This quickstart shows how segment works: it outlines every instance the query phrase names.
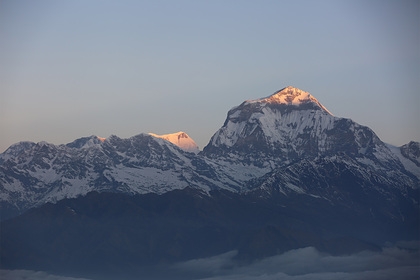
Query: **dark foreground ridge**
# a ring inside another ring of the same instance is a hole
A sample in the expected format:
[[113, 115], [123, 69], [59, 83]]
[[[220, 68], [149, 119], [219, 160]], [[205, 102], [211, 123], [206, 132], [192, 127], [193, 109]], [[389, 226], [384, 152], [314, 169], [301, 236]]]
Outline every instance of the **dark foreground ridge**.
[[123, 275], [135, 277], [160, 266], [168, 267], [178, 262], [217, 255], [234, 250], [238, 252], [235, 259], [238, 264], [246, 264], [256, 260], [282, 253], [289, 250], [311, 246], [334, 255], [348, 254], [365, 250], [379, 250], [385, 241], [393, 242], [398, 238], [415, 239], [418, 232], [418, 215], [407, 221], [391, 222], [383, 217], [375, 217], [360, 213], [306, 196], [261, 198], [258, 193], [239, 194], [221, 190], [211, 192], [210, 196], [195, 189], [185, 188], [160, 195], [154, 194], [134, 195], [92, 192], [83, 197], [63, 200], [55, 204], [47, 204], [39, 208], [33, 209], [18, 217], [2, 222], [1, 227], [1, 267], [9, 269], [27, 269], [48, 271], [60, 274], [89, 277], [101, 277], [112, 275]]

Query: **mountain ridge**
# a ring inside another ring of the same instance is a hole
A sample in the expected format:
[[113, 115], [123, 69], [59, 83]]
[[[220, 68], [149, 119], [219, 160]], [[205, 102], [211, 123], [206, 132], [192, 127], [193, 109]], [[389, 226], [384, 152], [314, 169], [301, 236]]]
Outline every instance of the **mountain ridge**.
[[[229, 111], [223, 126], [214, 134], [206, 147], [198, 153], [186, 151], [178, 140], [194, 141], [184, 132], [161, 135], [139, 134], [125, 139], [114, 135], [105, 139], [94, 136], [83, 137], [67, 144], [55, 145], [44, 142], [19, 142], [0, 154], [0, 268], [41, 270], [96, 279], [154, 279], [144, 272], [161, 273], [161, 267], [167, 268], [177, 263], [233, 252], [235, 264], [245, 266], [258, 260], [291, 250], [310, 246], [324, 253], [340, 255], [379, 250], [386, 244], [413, 240], [418, 242], [420, 229], [420, 143], [414, 141], [398, 147], [383, 143], [374, 131], [351, 120], [334, 116], [306, 92], [288, 87], [266, 98], [244, 102]], [[174, 279], [173, 271], [168, 269], [164, 278]], [[179, 275], [179, 279], [195, 279], [191, 276]]]
[[[262, 187], [255, 182], [269, 174], [274, 174], [290, 165], [302, 164], [306, 161], [316, 161], [324, 158], [336, 163], [346, 162], [347, 166], [353, 166], [369, 188], [378, 189], [378, 181], [397, 189], [418, 188], [420, 179], [419, 154], [419, 143], [411, 142], [399, 148], [384, 144], [370, 128], [358, 124], [349, 119], [334, 116], [309, 93], [292, 87], [287, 87], [267, 97], [244, 102], [229, 111], [223, 126], [214, 134], [203, 151], [197, 152], [195, 142], [184, 132], [161, 135], [142, 133], [125, 139], [112, 135], [106, 139], [95, 136], [83, 137], [67, 144], [55, 145], [44, 142], [21, 142], [13, 145], [0, 155], [0, 208], [11, 210], [4, 210], [2, 219], [36, 206], [97, 191], [125, 192], [131, 194], [139, 194], [151, 192], [161, 194], [171, 190], [191, 187], [205, 190], [224, 189], [236, 192], [247, 192]], [[187, 140], [187, 149], [182, 149], [180, 140]], [[295, 186], [294, 191], [299, 192], [303, 187]], [[373, 173], [376, 177], [369, 176], [366, 172]], [[294, 186], [290, 181], [284, 185]]]

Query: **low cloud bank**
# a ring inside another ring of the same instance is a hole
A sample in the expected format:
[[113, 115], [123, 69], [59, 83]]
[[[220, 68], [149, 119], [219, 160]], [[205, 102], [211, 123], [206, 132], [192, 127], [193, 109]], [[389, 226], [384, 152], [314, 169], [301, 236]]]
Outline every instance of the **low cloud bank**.
[[384, 280], [405, 279], [420, 279], [420, 257], [418, 247], [418, 243], [412, 243], [406, 242], [404, 247], [389, 247], [385, 248], [380, 252], [374, 252], [366, 251], [351, 255], [341, 256], [334, 256], [322, 253], [312, 247], [303, 248], [289, 251], [283, 254], [271, 257], [258, 261], [246, 266], [235, 266], [233, 258], [237, 252], [230, 252], [219, 256], [203, 259], [193, 260], [179, 264], [175, 267], [185, 273], [203, 273], [212, 276], [200, 278], [208, 280], [231, 279], [258, 280], [272, 280], [276, 279], [293, 280], [341, 279], [345, 280], [378, 279]]
[[[129, 274], [123, 279], [170, 279], [231, 280], [338, 280], [392, 280], [396, 279], [403, 280], [420, 279], [420, 265], [419, 242], [400, 242], [393, 246], [387, 247], [379, 252], [366, 251], [355, 254], [342, 256], [334, 256], [320, 252], [313, 247], [308, 247], [289, 251], [285, 253], [257, 261], [245, 266], [237, 265], [234, 258], [238, 252], [234, 251], [212, 257], [192, 260], [176, 264], [170, 267], [161, 267], [153, 269], [146, 275], [133, 275]], [[17, 280], [29, 279], [38, 280], [88, 280], [83, 278], [74, 278], [49, 274], [45, 272], [25, 270], [0, 270], [0, 279]]]
[[0, 270], [0, 279], [9, 280], [29, 280], [27, 279], [36, 280], [88, 280], [90, 279], [82, 278], [77, 278], [61, 276], [49, 274], [45, 272], [41, 271], [23, 270]]

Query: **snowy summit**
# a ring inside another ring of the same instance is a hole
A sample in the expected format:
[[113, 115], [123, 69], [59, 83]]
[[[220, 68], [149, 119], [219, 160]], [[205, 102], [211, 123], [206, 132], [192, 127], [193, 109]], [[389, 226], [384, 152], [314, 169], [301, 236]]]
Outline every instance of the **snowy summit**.
[[148, 134], [154, 137], [163, 139], [168, 141], [174, 144], [180, 148], [188, 152], [198, 153], [199, 152], [199, 148], [198, 146], [193, 139], [188, 136], [185, 132], [180, 131], [175, 133], [169, 134], [159, 135], [152, 133]]
[[291, 86], [287, 86], [289, 87], [284, 88], [265, 98], [261, 98], [259, 99], [246, 101], [246, 103], [265, 103], [291, 105], [299, 106], [300, 105], [310, 103], [314, 103], [327, 112], [332, 115], [319, 101], [308, 92], [302, 90]]
[[[322, 150], [326, 149], [325, 145], [331, 145], [325, 141], [329, 134], [324, 131], [329, 131], [335, 127], [335, 122], [339, 121], [339, 118], [334, 117], [318, 100], [309, 93], [294, 87], [289, 86], [278, 91], [268, 97], [252, 100], [245, 101], [240, 105], [231, 109], [223, 126], [213, 136], [210, 142], [210, 145], [203, 150], [211, 149], [210, 146], [217, 147], [236, 147], [235, 150], [244, 144], [247, 148], [240, 153], [249, 153], [249, 149], [254, 149], [257, 142], [260, 150], [262, 144], [270, 153], [274, 149], [284, 150], [287, 147], [299, 154], [303, 150], [292, 145], [307, 143], [307, 137], [314, 139], [313, 146]], [[255, 143], [248, 147], [249, 139], [253, 139]]]

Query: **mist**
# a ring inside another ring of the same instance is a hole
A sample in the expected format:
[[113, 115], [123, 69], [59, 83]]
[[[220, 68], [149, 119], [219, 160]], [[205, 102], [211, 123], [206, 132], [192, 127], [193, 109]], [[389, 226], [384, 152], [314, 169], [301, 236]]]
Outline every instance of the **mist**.
[[[262, 259], [245, 265], [238, 262], [235, 258], [237, 251], [231, 251], [220, 255], [178, 263], [171, 266], [161, 266], [139, 270], [133, 276], [130, 272], [125, 275], [112, 275], [109, 279], [147, 279], [185, 279], [208, 280], [234, 279], [253, 280], [326, 280], [331, 279], [354, 280], [377, 280], [400, 279], [405, 280], [420, 279], [420, 265], [419, 242], [400, 242], [393, 246], [388, 246], [377, 252], [365, 251], [350, 255], [335, 256], [321, 252], [313, 247], [309, 247], [293, 250], [274, 256]], [[46, 272], [26, 270], [0, 270], [0, 279], [21, 280], [25, 279], [44, 280], [88, 280], [85, 278], [76, 278], [54, 275]], [[95, 277], [94, 280], [105, 279], [102, 277]]]
[[41, 271], [23, 270], [0, 270], [0, 279], [11, 280], [25, 280], [29, 279], [34, 280], [89, 280], [91, 279], [69, 277], [56, 275]]
[[[178, 265], [178, 268], [187, 271], [194, 271], [198, 268], [203, 270], [200, 272], [215, 273], [210, 277], [199, 278], [201, 279], [233, 279], [256, 280], [272, 280], [276, 279], [293, 280], [341, 279], [349, 280], [372, 279], [420, 279], [419, 255], [418, 250], [414, 251], [395, 247], [385, 248], [380, 252], [376, 252], [366, 251], [351, 255], [341, 256], [334, 256], [320, 252], [313, 247], [308, 247], [290, 251], [283, 254], [271, 257], [258, 261], [246, 266], [234, 266], [232, 260], [223, 255], [219, 259], [213, 258], [191, 261]], [[208, 270], [204, 270], [207, 266]]]

